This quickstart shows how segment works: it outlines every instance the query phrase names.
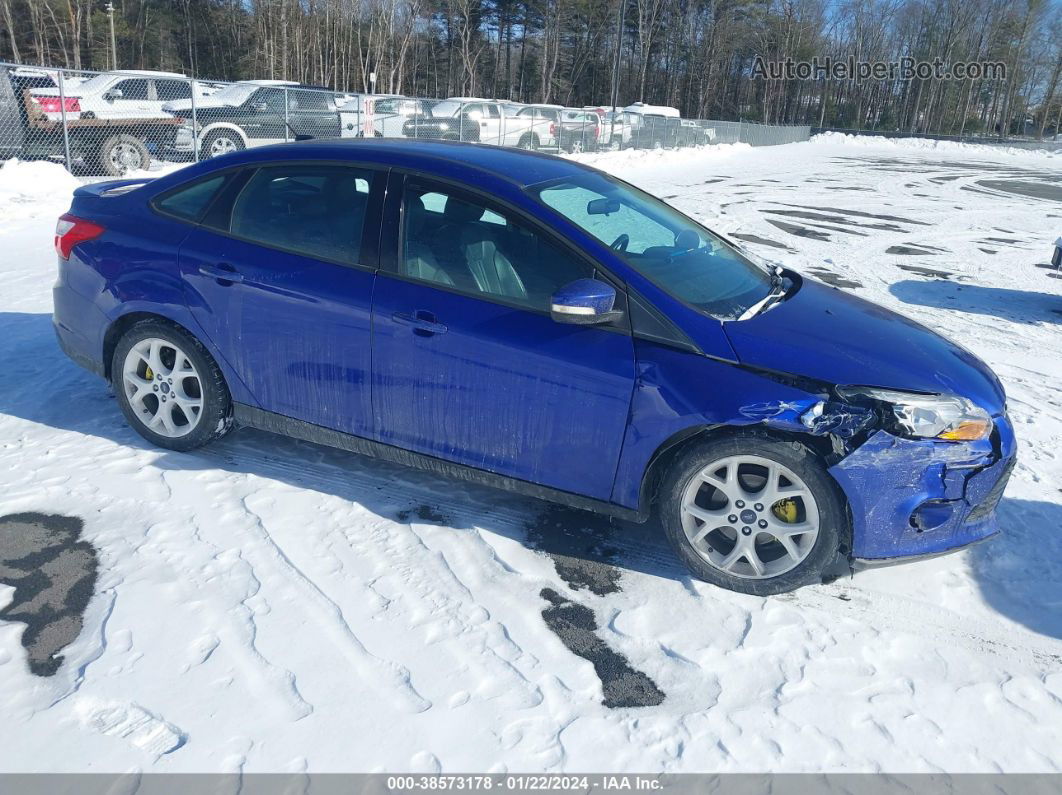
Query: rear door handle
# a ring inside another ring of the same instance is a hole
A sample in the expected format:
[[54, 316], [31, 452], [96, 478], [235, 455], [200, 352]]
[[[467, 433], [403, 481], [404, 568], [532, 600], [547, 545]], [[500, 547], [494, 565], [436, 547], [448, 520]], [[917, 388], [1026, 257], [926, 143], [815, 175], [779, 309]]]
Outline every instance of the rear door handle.
[[391, 319], [396, 323], [413, 327], [414, 333], [423, 336], [446, 333], [448, 329], [446, 325], [437, 322], [435, 317], [430, 311], [418, 310], [413, 313], [394, 312]]
[[243, 276], [239, 273], [230, 265], [222, 263], [223, 264], [215, 265], [204, 264], [199, 267], [199, 272], [203, 275], [217, 280], [221, 282], [238, 283], [243, 281]]

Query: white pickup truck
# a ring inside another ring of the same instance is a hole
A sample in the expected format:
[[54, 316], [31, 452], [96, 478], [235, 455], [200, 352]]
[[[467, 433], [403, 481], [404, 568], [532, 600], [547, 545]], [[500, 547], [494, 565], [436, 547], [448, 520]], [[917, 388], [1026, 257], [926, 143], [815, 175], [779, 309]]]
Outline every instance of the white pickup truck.
[[513, 104], [478, 98], [454, 97], [431, 104], [425, 100], [426, 112], [407, 119], [402, 127], [405, 137], [455, 140], [534, 149], [553, 149], [557, 147], [558, 123], [546, 117], [541, 110], [528, 106], [520, 107]]

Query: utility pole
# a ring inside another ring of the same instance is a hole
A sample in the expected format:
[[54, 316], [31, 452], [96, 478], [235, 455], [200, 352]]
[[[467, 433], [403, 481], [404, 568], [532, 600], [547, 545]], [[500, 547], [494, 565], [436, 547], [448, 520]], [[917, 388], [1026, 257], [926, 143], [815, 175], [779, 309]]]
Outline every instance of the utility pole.
[[624, 30], [626, 5], [628, 0], [619, 0], [619, 8], [616, 49], [613, 68], [611, 98], [612, 110], [614, 114], [617, 109], [619, 78], [619, 72], [621, 57], [623, 32]]
[[114, 8], [113, 3], [108, 2], [105, 8], [109, 21], [112, 69], [117, 70], [117, 62], [116, 43], [114, 23]]

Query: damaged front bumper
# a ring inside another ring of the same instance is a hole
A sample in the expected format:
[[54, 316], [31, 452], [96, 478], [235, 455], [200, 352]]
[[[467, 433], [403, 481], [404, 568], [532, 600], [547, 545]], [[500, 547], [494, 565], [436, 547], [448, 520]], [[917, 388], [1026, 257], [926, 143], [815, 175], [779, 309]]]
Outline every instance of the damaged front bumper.
[[995, 417], [991, 438], [977, 442], [958, 443], [898, 437], [883, 430], [875, 430], [865, 442], [829, 469], [849, 500], [853, 524], [853, 558], [866, 564], [887, 563], [893, 559], [937, 555], [983, 540], [997, 533], [996, 508], [1015, 462], [1016, 444], [1012, 427], [1007, 417]]

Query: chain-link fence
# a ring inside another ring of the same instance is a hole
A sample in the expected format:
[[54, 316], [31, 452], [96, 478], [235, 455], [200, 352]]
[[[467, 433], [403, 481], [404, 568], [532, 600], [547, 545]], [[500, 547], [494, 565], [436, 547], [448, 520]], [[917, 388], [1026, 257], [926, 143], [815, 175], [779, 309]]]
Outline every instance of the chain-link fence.
[[600, 107], [579, 109], [474, 98], [424, 99], [389, 95], [348, 93], [274, 80], [256, 80], [231, 83], [193, 79], [178, 74], [128, 71], [94, 72], [0, 63], [0, 158], [53, 159], [77, 174], [119, 176], [167, 162], [190, 162], [266, 144], [304, 139], [376, 137], [449, 140], [515, 147], [558, 153], [627, 149], [667, 149], [739, 142], [765, 146], [809, 139], [810, 128], [682, 119], [674, 109], [637, 104], [622, 110]]

